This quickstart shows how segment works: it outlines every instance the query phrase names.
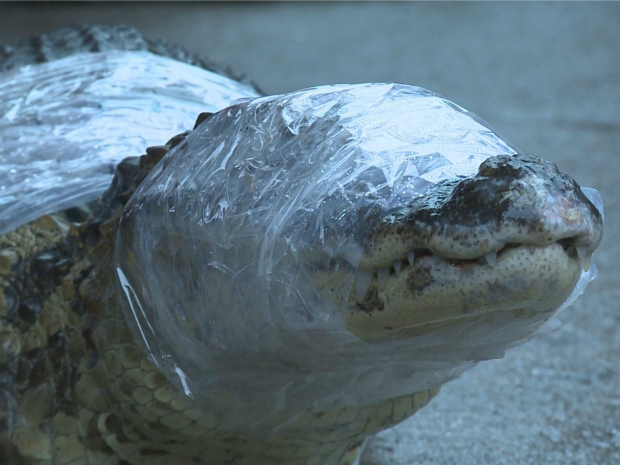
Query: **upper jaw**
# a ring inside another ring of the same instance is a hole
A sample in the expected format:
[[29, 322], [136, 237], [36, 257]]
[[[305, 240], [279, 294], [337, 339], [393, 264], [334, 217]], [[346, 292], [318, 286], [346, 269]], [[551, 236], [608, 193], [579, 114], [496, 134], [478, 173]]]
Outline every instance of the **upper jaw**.
[[559, 172], [555, 164], [540, 158], [522, 155], [492, 157], [482, 163], [477, 174], [471, 177], [446, 181], [429, 190], [424, 197], [415, 200], [405, 209], [387, 216], [370, 233], [358, 269], [369, 271], [391, 267], [396, 260], [403, 260], [415, 249], [425, 249], [445, 259], [476, 259], [501, 250], [508, 244], [546, 245], [561, 241], [566, 247], [573, 246], [581, 257], [589, 257], [598, 246], [602, 238], [602, 215], [587, 198], [573, 179]]

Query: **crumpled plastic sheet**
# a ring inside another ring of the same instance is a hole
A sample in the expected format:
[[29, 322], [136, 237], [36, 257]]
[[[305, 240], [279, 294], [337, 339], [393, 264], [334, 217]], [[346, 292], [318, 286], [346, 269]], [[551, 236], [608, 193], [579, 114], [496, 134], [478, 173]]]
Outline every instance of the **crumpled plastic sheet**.
[[[515, 319], [503, 312], [410, 338], [368, 342], [345, 329], [345, 303], [354, 282], [355, 271], [336, 274], [332, 283], [341, 299], [327, 298], [314, 286], [321, 269], [335, 257], [344, 258], [355, 268], [363, 252], [358, 235], [360, 224], [398, 209], [443, 179], [474, 174], [482, 161], [492, 156], [518, 153], [475, 115], [436, 94], [417, 87], [392, 84], [363, 84], [320, 87], [238, 103], [204, 121], [182, 145], [169, 153], [143, 183], [125, 209], [117, 241], [115, 259], [127, 321], [155, 363], [182, 392], [217, 409], [222, 428], [244, 429], [276, 414], [286, 422], [305, 410], [321, 411], [376, 402], [436, 386], [454, 378], [480, 361], [504, 356], [505, 350], [557, 325], [555, 318], [545, 324], [542, 317]], [[582, 276], [563, 308], [571, 304], [597, 274], [593, 265]], [[585, 189], [587, 195], [602, 209], [599, 192]]]
[[229, 78], [174, 60], [146, 52], [111, 51], [75, 55], [49, 63], [25, 66], [0, 75], [0, 233], [4, 233], [45, 213], [56, 211], [94, 200], [109, 186], [116, 164], [125, 157], [142, 155], [148, 146], [161, 145], [175, 135], [192, 128], [198, 113], [218, 111], [238, 99], [258, 96], [254, 90]]

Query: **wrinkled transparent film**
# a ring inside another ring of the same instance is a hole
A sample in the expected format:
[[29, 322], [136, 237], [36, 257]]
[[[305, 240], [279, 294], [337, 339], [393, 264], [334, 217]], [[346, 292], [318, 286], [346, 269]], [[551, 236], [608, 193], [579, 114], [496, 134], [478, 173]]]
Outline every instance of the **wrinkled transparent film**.
[[[432, 324], [374, 328], [373, 318], [382, 318], [383, 307], [368, 308], [374, 291], [382, 303], [390, 304], [379, 290], [389, 280], [399, 279], [379, 268], [373, 276], [361, 269], [368, 268], [368, 237], [378, 223], [397, 214], [442, 182], [474, 175], [483, 161], [498, 155], [513, 155], [518, 152], [471, 112], [425, 89], [396, 84], [368, 84], [321, 87], [237, 103], [204, 121], [180, 146], [172, 150], [145, 180], [126, 207], [117, 239], [116, 264], [125, 312], [134, 333], [159, 368], [186, 395], [209, 403], [212, 410], [221, 405], [220, 424], [241, 429], [277, 413], [288, 419], [307, 409], [318, 412], [347, 406], [369, 404], [442, 384], [483, 360], [502, 357], [506, 349], [552, 327], [554, 311], [573, 302], [596, 273], [595, 267], [573, 273], [571, 291], [540, 313], [507, 306], [510, 311], [482, 313], [450, 325], [448, 317], [434, 319]], [[603, 210], [596, 190], [586, 194]], [[405, 259], [393, 267], [408, 266]], [[365, 279], [374, 279], [370, 291]]]
[[112, 51], [77, 55], [44, 64], [25, 66], [0, 75], [0, 233], [8, 231], [45, 213], [70, 207], [96, 199], [109, 185], [117, 163], [125, 157], [141, 155], [148, 146], [163, 144], [172, 136], [192, 128], [197, 114], [218, 111], [237, 99], [257, 96], [255, 91], [235, 81], [214, 73], [170, 59], [145, 52]]

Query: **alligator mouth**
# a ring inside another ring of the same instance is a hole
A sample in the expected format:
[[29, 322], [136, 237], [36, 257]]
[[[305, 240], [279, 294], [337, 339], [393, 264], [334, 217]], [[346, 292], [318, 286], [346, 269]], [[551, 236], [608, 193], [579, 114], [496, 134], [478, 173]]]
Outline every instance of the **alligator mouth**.
[[515, 249], [524, 248], [528, 250], [530, 254], [534, 254], [537, 247], [551, 247], [555, 245], [561, 245], [565, 253], [569, 258], [579, 261], [580, 266], [587, 272], [590, 265], [591, 254], [587, 254], [587, 247], [583, 245], [575, 245], [575, 238], [565, 238], [554, 242], [545, 244], [529, 244], [512, 242], [506, 244], [498, 250], [489, 252], [479, 257], [468, 259], [444, 257], [425, 248], [419, 248], [408, 252], [405, 256], [393, 261], [389, 267], [380, 267], [372, 271], [357, 268], [355, 282], [355, 291], [358, 302], [363, 302], [366, 298], [370, 287], [373, 282], [378, 282], [380, 290], [384, 289], [391, 276], [399, 277], [401, 273], [406, 273], [413, 268], [431, 263], [435, 265], [458, 268], [464, 270], [468, 267], [475, 266], [486, 266], [494, 268], [508, 252]]

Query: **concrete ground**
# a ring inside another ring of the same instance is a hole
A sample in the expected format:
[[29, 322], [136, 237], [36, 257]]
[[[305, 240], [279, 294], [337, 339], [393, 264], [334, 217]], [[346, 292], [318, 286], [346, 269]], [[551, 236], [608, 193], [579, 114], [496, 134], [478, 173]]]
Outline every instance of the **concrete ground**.
[[427, 87], [476, 112], [522, 150], [551, 159], [583, 185], [600, 189], [606, 208], [605, 239], [595, 257], [601, 274], [576, 304], [561, 315], [564, 327], [512, 351], [503, 359], [482, 364], [443, 388], [432, 404], [406, 422], [373, 438], [363, 457], [362, 465], [420, 464], [620, 464], [620, 291], [615, 264], [620, 262], [619, 234], [620, 112], [620, 3], [533, 3], [263, 4], [4, 4], [0, 6], [0, 43], [14, 42], [22, 37], [79, 22], [126, 23], [137, 27], [148, 36], [167, 38], [249, 75], [269, 94], [325, 83], [377, 81], [397, 81]]

